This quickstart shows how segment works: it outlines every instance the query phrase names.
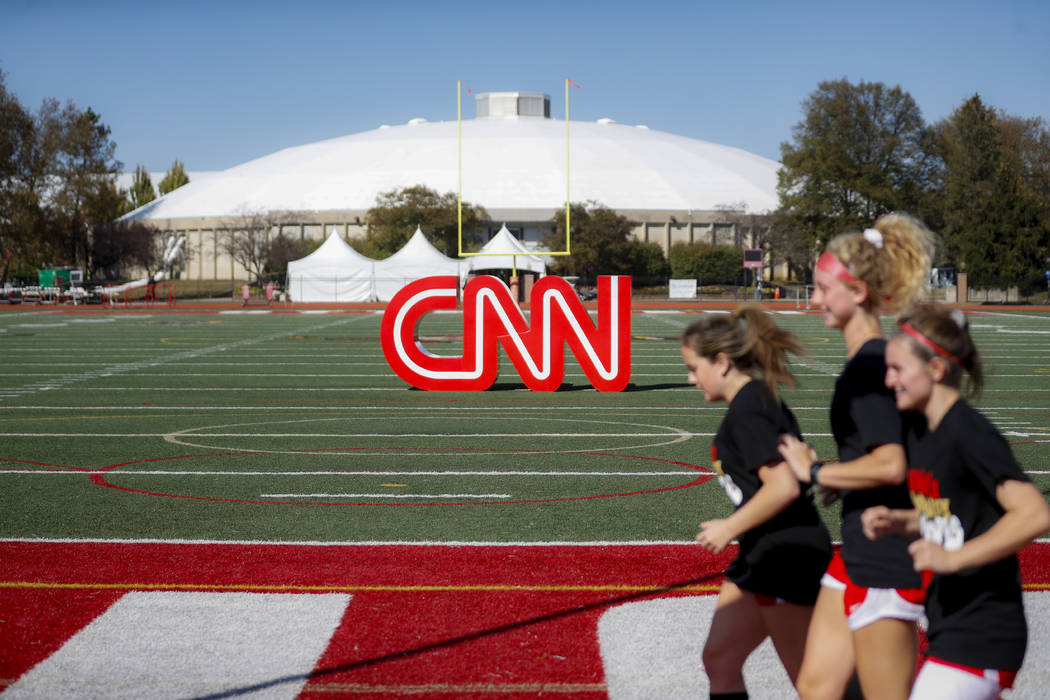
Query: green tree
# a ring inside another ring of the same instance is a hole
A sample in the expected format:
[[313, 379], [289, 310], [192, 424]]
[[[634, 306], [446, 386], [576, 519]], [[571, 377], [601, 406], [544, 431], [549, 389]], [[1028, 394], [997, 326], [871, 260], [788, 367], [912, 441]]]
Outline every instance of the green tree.
[[634, 243], [632, 255], [634, 260], [630, 273], [634, 280], [650, 284], [665, 284], [667, 279], [670, 275], [670, 268], [668, 260], [659, 244], [654, 242], [628, 241]]
[[88, 233], [92, 224], [99, 220], [110, 220], [120, 215], [124, 203], [104, 212], [101, 203], [109, 201], [116, 177], [122, 166], [114, 157], [116, 145], [110, 138], [111, 130], [90, 107], [82, 111], [70, 102], [62, 109], [61, 118], [63, 128], [61, 141], [57, 150], [53, 173], [58, 185], [54, 198], [54, 204], [60, 214], [67, 244], [66, 258], [71, 264], [81, 263], [88, 267], [90, 254]]
[[91, 237], [91, 277], [107, 280], [125, 279], [134, 267], [144, 269], [151, 276], [161, 267], [163, 252], [163, 237], [157, 229], [142, 221], [101, 221], [94, 224]]
[[156, 192], [153, 187], [151, 180], [150, 175], [143, 165], [138, 165], [135, 170], [132, 186], [128, 193], [129, 207], [129, 211], [136, 209], [157, 198]]
[[310, 254], [320, 246], [322, 241], [309, 239], [301, 240], [286, 235], [282, 231], [267, 242], [264, 252], [265, 262], [263, 268], [264, 277], [283, 279], [287, 273], [287, 266], [289, 262], [300, 259]]
[[15, 95], [7, 91], [4, 79], [5, 74], [0, 70], [0, 285], [7, 281], [13, 260], [19, 260], [24, 253], [25, 238], [24, 231], [27, 210], [33, 209], [35, 202], [25, 192], [25, 172], [27, 153], [31, 149], [34, 136], [34, 124], [32, 116], [21, 104]]
[[348, 245], [363, 256], [377, 260], [389, 257], [390, 253], [385, 248], [380, 249], [367, 235], [363, 237], [351, 238], [347, 240]]
[[252, 282], [259, 282], [264, 278], [270, 254], [273, 250], [271, 240], [280, 235], [282, 225], [288, 222], [292, 216], [287, 212], [276, 211], [260, 212], [243, 209], [225, 225], [226, 231], [221, 247], [233, 260], [248, 272]]
[[189, 178], [185, 172], [183, 164], [176, 158], [173, 164], [159, 184], [158, 189], [161, 196], [162, 196], [190, 182]]
[[743, 278], [742, 269], [743, 250], [730, 246], [699, 242], [688, 243], [679, 242], [672, 245], [668, 255], [672, 277], [682, 279], [697, 279], [703, 284], [730, 284], [738, 282]]
[[[458, 232], [457, 195], [451, 192], [442, 195], [422, 185], [416, 185], [385, 192], [377, 196], [376, 205], [367, 211], [367, 231], [362, 248], [373, 252], [373, 257], [384, 258], [396, 252], [406, 243], [418, 227], [422, 230], [428, 241], [444, 254], [455, 258], [458, 253]], [[482, 223], [488, 219], [488, 214], [483, 207], [463, 201], [462, 210], [464, 251], [475, 250], [481, 243]]]
[[[990, 266], [994, 257], [990, 258], [996, 233], [980, 220], [980, 213], [987, 209], [992, 192], [994, 179], [1001, 156], [1001, 143], [994, 110], [984, 105], [979, 96], [975, 95], [958, 108], [938, 128], [945, 167], [944, 186], [944, 227], [942, 237], [942, 261], [967, 268], [968, 273], [987, 278], [996, 275]], [[970, 270], [971, 263], [978, 266]]]
[[[85, 196], [83, 214], [89, 230], [84, 268], [89, 278], [94, 278], [100, 270], [95, 254], [96, 248], [94, 238], [94, 232], [99, 225], [113, 221], [126, 212], [128, 197], [126, 190], [119, 189], [113, 179], [105, 178]], [[143, 263], [140, 267], [148, 267]]]
[[794, 127], [792, 142], [781, 144], [782, 167], [778, 173], [780, 231], [790, 230], [809, 242], [812, 250], [822, 247], [831, 236], [845, 230], [862, 230], [881, 214], [894, 210], [905, 210], [921, 215], [936, 181], [938, 166], [926, 147], [929, 142], [928, 129], [913, 98], [898, 86], [890, 88], [881, 83], [861, 82], [857, 85], [842, 79], [823, 82], [803, 103], [804, 119]]
[[60, 237], [61, 226], [54, 208], [50, 204], [55, 185], [54, 164], [63, 131], [60, 103], [52, 99], [44, 100], [36, 115], [21, 105], [16, 96], [7, 91], [0, 74], [0, 188], [0, 244], [3, 248], [3, 282], [10, 275], [25, 277], [35, 273], [42, 263], [56, 259], [55, 249]]
[[1003, 287], [1018, 286], [1021, 293], [1029, 294], [1042, 287], [1046, 253], [1050, 237], [1037, 200], [1026, 187], [1020, 174], [1001, 161], [993, 175], [985, 196], [970, 209], [975, 218], [967, 225], [960, 243], [960, 254], [973, 286], [988, 287]]
[[71, 101], [63, 105], [53, 98], [45, 99], [36, 113], [30, 113], [7, 91], [0, 73], [0, 234], [0, 243], [4, 249], [3, 277], [12, 274], [27, 276], [46, 263], [80, 263], [91, 271], [90, 231], [95, 223], [112, 220], [123, 213], [126, 202], [114, 183], [121, 164], [114, 157], [115, 145], [110, 138], [110, 129], [92, 109], [80, 110]]
[[811, 236], [799, 230], [789, 216], [782, 210], [777, 210], [771, 217], [770, 225], [763, 239], [764, 246], [768, 246], [773, 263], [786, 263], [788, 270], [788, 279], [806, 280], [811, 273], [814, 255], [814, 244]]
[[[1023, 204], [1019, 209], [1020, 230], [1028, 232], [1020, 235], [1027, 240], [1015, 246], [1024, 263], [1028, 276], [1035, 274], [1039, 277], [1038, 285], [1041, 289], [1046, 285], [1045, 270], [1050, 268], [1050, 129], [1042, 118], [1027, 119], [999, 113], [999, 123], [1004, 155], [1010, 169], [1018, 175], [1023, 193]], [[1029, 222], [1036, 218], [1038, 222], [1033, 227]], [[1022, 286], [1032, 286], [1030, 281]]]
[[1041, 119], [1023, 119], [1007, 115], [986, 104], [975, 94], [938, 125], [937, 132], [944, 163], [944, 220], [942, 261], [967, 272], [972, 286], [1020, 286], [1023, 291], [1031, 291], [1040, 284], [1050, 244], [1050, 133]]
[[[608, 208], [596, 204], [572, 203], [571, 208], [571, 220], [570, 255], [555, 257], [550, 269], [553, 274], [579, 276], [590, 281], [601, 275], [630, 275], [637, 278], [666, 277], [668, 269], [662, 250], [656, 243], [643, 243], [632, 238], [632, 224], [628, 219]], [[563, 250], [565, 243], [565, 211], [558, 211], [552, 218], [553, 230], [543, 238], [542, 244], [551, 250]]]

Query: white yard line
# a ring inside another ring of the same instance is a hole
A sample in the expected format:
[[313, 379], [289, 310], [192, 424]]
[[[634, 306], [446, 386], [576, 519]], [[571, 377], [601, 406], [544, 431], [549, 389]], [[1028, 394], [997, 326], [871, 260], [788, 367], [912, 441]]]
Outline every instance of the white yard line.
[[[138, 376], [143, 376], [141, 370], [165, 365], [172, 362], [196, 358], [208, 354], [242, 348], [325, 328], [348, 324], [369, 317], [366, 315], [345, 316], [338, 320], [260, 337], [253, 337], [220, 344], [132, 362], [111, 364], [95, 370], [72, 374], [51, 375], [49, 379], [24, 388], [35, 391], [44, 391], [60, 389], [74, 383], [105, 377], [134, 373]], [[35, 376], [35, 373], [22, 373], [22, 376]], [[6, 373], [2, 376], [11, 376]]]
[[459, 499], [463, 498], [470, 499], [508, 499], [513, 497], [509, 494], [411, 494], [373, 493], [310, 493], [308, 494], [260, 494], [260, 498], [278, 499], [283, 498], [373, 498], [396, 499]]

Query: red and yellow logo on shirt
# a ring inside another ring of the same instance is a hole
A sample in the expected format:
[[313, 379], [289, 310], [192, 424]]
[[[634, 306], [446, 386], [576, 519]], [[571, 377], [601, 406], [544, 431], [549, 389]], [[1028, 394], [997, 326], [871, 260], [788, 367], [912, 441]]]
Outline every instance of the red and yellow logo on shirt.
[[965, 533], [959, 518], [951, 512], [950, 498], [941, 497], [939, 481], [929, 472], [918, 470], [909, 470], [908, 475], [909, 496], [920, 517], [920, 531], [923, 538], [941, 545], [948, 551], [959, 549], [965, 541]]

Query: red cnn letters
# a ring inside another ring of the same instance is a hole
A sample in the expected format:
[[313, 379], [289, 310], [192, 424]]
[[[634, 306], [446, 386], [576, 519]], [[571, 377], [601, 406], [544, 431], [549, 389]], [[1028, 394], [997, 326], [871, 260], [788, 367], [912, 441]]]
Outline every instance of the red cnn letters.
[[427, 390], [482, 391], [494, 384], [498, 371], [497, 341], [501, 344], [526, 386], [534, 391], [554, 391], [561, 385], [564, 374], [564, 342], [568, 344], [591, 384], [600, 391], [622, 391], [630, 379], [630, 276], [598, 277], [598, 321], [594, 324], [571, 286], [560, 277], [548, 276], [536, 281], [530, 296], [531, 327], [504, 282], [493, 276], [473, 277], [463, 289], [463, 356], [433, 355], [415, 339], [415, 329], [421, 318], [431, 311], [456, 309], [458, 284], [456, 276], [436, 276], [409, 283], [394, 296], [383, 315], [380, 338], [385, 357], [396, 374], [410, 385]]

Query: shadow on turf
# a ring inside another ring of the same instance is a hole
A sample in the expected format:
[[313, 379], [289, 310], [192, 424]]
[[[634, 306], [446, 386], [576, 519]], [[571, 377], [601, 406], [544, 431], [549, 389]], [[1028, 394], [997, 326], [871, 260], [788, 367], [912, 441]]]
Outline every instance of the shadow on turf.
[[659, 588], [616, 597], [518, 621], [441, 641], [372, 658], [315, 670], [307, 674], [299, 674], [277, 678], [265, 682], [199, 697], [194, 700], [214, 700], [245, 695], [283, 684], [307, 681], [380, 665], [387, 662], [410, 658], [435, 651], [448, 648], [531, 626], [564, 618], [615, 605], [644, 599], [712, 581], [724, 576], [725, 570]]
[[631, 383], [624, 388], [622, 392], [633, 392], [648, 391], [670, 389], [687, 389], [691, 386], [686, 382], [669, 382], [665, 383], [638, 385]]

